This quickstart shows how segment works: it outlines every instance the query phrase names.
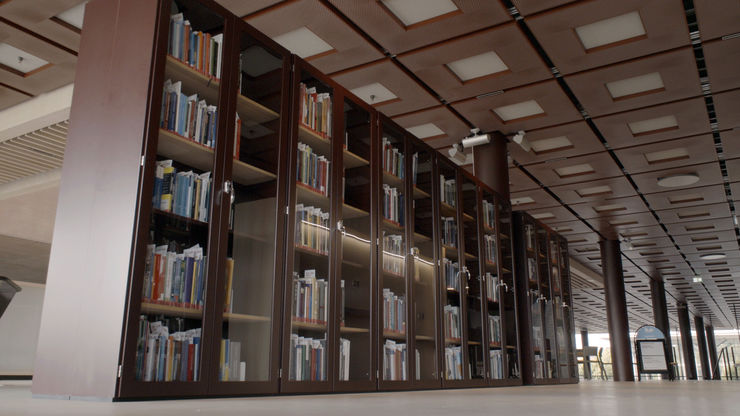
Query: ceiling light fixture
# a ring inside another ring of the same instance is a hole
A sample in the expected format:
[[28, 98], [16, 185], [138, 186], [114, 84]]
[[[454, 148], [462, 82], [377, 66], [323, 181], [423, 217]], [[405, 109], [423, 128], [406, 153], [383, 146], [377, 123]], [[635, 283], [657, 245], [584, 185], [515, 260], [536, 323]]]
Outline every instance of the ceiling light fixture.
[[525, 152], [529, 152], [531, 148], [531, 144], [526, 140], [525, 136], [526, 132], [522, 130], [520, 130], [512, 137], [512, 141], [520, 146]]
[[490, 143], [491, 139], [489, 134], [480, 134], [480, 129], [476, 128], [469, 130], [471, 131], [471, 135], [467, 137], [462, 140], [462, 144], [463, 148], [470, 148], [476, 146]]
[[702, 277], [699, 275], [695, 275], [693, 278], [693, 283], [701, 283], [702, 281]]
[[467, 156], [463, 152], [463, 148], [461, 144], [455, 144], [447, 151], [451, 159], [459, 164], [463, 163], [467, 160]]
[[634, 248], [632, 244], [631, 239], [627, 238], [624, 238], [622, 242], [623, 242], [625, 250], [633, 250]]
[[665, 187], [683, 187], [691, 185], [697, 183], [700, 179], [698, 175], [694, 173], [690, 173], [688, 174], [679, 174], [662, 177], [658, 178], [657, 182], [658, 186]]
[[722, 259], [726, 258], [726, 254], [722, 253], [706, 253], [708, 254], [703, 254], [699, 257], [703, 260], [715, 260]]

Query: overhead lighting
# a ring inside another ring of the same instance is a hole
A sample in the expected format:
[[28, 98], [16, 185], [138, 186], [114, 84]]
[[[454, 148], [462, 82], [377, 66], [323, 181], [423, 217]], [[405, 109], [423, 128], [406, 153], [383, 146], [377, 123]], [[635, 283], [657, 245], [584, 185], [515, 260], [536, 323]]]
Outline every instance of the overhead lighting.
[[626, 14], [602, 20], [575, 28], [576, 33], [580, 40], [586, 50], [644, 36], [646, 32], [638, 12], [634, 11]]
[[659, 72], [651, 73], [607, 83], [605, 85], [613, 99], [624, 98], [644, 93], [660, 91], [664, 89], [664, 84]]
[[83, 24], [85, 7], [88, 2], [84, 2], [74, 7], [56, 15], [55, 17], [64, 22], [79, 29], [82, 29]]
[[405, 129], [409, 132], [415, 136], [420, 139], [445, 135], [444, 131], [443, 131], [433, 123], [428, 123], [419, 125]]
[[546, 219], [554, 218], [555, 216], [553, 213], [549, 212], [543, 212], [545, 213], [532, 214], [531, 216], [535, 219], [539, 220]]
[[602, 185], [600, 186], [588, 187], [574, 190], [581, 197], [586, 197], [598, 195], [612, 194], [612, 189], [607, 185]]
[[606, 205], [596, 206], [592, 208], [598, 213], [611, 212], [626, 210], [627, 208], [622, 205], [618, 204], [608, 204]]
[[302, 58], [306, 58], [318, 55], [322, 53], [330, 51], [334, 49], [333, 47], [305, 26], [272, 38], [279, 44], [292, 52]]
[[702, 277], [699, 275], [695, 275], [693, 278], [693, 283], [701, 283], [702, 281]]
[[446, 65], [462, 82], [505, 71], [509, 69], [508, 67], [495, 52], [492, 51], [462, 59], [446, 64]]
[[670, 149], [647, 153], [644, 154], [645, 159], [649, 164], [653, 164], [676, 161], [690, 158], [690, 156], [687, 149], [682, 147], [678, 147]]
[[526, 140], [525, 135], [525, 131], [521, 130], [520, 131], [519, 131], [512, 137], [512, 141], [520, 146], [525, 152], [529, 152], [531, 148], [531, 144]]
[[509, 105], [500, 107], [493, 109], [494, 113], [504, 122], [521, 119], [536, 115], [544, 114], [544, 111], [540, 105], [534, 100], [527, 101]]
[[708, 254], [703, 254], [699, 257], [703, 260], [715, 260], [722, 259], [726, 258], [726, 254], [722, 253], [706, 253]]
[[382, 4], [402, 22], [405, 26], [409, 26], [418, 23], [459, 10], [453, 1], [449, 0], [425, 0], [422, 8], [416, 0], [382, 0]]
[[567, 136], [559, 136], [551, 138], [538, 140], [532, 142], [531, 145], [532, 150], [537, 154], [548, 152], [553, 152], [563, 150], [570, 149], [574, 147], [572, 143]]
[[634, 248], [632, 244], [631, 239], [627, 238], [626, 237], [623, 241], [624, 246], [625, 250], [633, 250]]
[[399, 98], [395, 94], [378, 81], [377, 82], [353, 89], [352, 88], [351, 92], [369, 104], [374, 105]]
[[26, 74], [42, 67], [48, 64], [48, 62], [27, 52], [5, 43], [0, 43], [0, 64], [13, 69], [23, 74]]
[[643, 135], [655, 132], [678, 127], [678, 121], [674, 115], [670, 115], [652, 119], [644, 120], [628, 123], [628, 127], [633, 135]]
[[467, 156], [463, 151], [462, 145], [458, 144], [454, 144], [448, 151], [448, 153], [451, 159], [458, 164], [462, 164], [466, 162]]
[[581, 164], [557, 168], [554, 170], [559, 177], [564, 178], [582, 175], [594, 173], [595, 172], [593, 168], [590, 164], [586, 163], [585, 164]]
[[471, 136], [467, 137], [462, 140], [462, 144], [464, 148], [468, 148], [476, 146], [490, 143], [491, 138], [489, 134], [480, 134], [480, 129], [474, 128], [476, 129], [471, 129]]
[[665, 177], [658, 178], [657, 185], [663, 187], [682, 187], [689, 186], [698, 182], [700, 178], [697, 174], [693, 173], [688, 174], [680, 174], [672, 175]]
[[536, 201], [534, 199], [528, 196], [524, 196], [524, 197], [515, 198], [511, 198], [510, 202], [512, 206], [516, 206], [533, 203]]

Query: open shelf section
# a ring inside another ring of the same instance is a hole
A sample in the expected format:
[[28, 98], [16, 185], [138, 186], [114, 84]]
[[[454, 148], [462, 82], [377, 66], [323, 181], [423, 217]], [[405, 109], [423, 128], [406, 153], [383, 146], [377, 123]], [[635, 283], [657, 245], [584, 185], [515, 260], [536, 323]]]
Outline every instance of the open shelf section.
[[[299, 125], [298, 136], [300, 141], [308, 145], [313, 149], [315, 153], [329, 157], [331, 154], [331, 141], [320, 134], [303, 125]], [[345, 168], [352, 168], [369, 165], [369, 161], [346, 149], [343, 149], [343, 162]]]
[[292, 319], [292, 328], [294, 329], [310, 331], [326, 331], [328, 326], [324, 323], [318, 323], [306, 322], [296, 319]]
[[330, 200], [328, 196], [322, 194], [316, 190], [298, 181], [296, 184], [297, 199], [297, 203], [301, 203], [304, 205], [308, 205], [320, 208], [325, 212], [329, 212], [330, 208]]
[[192, 68], [183, 62], [169, 55], [166, 57], [165, 77], [170, 79], [174, 82], [181, 81], [183, 93], [190, 94], [196, 93], [210, 105], [217, 105], [220, 82], [217, 78], [210, 77]]
[[192, 308], [168, 305], [164, 304], [146, 302], [142, 302], [141, 307], [141, 313], [152, 314], [160, 314], [168, 316], [196, 319], [202, 319], [203, 310], [199, 308]]
[[226, 312], [223, 316], [223, 320], [233, 323], [241, 322], [242, 323], [266, 323], [271, 321], [269, 317], [256, 315], [245, 314]]
[[401, 332], [385, 330], [383, 332], [383, 337], [387, 339], [404, 340], [406, 339], [406, 334], [405, 332]]

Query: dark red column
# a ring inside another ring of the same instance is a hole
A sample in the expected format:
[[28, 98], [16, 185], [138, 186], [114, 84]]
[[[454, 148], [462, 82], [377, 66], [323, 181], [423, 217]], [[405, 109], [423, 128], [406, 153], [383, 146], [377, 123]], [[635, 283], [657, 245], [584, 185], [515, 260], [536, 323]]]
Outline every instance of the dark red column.
[[612, 364], [615, 381], [634, 381], [634, 376], [630, 342], [625, 289], [621, 261], [620, 244], [619, 240], [600, 240], [602, 267], [604, 280], [608, 326], [610, 337]]
[[510, 198], [508, 167], [508, 156], [507, 149], [508, 139], [498, 131], [491, 134], [491, 142], [485, 145], [476, 146], [473, 148], [474, 166], [474, 175], [500, 195], [506, 199]]

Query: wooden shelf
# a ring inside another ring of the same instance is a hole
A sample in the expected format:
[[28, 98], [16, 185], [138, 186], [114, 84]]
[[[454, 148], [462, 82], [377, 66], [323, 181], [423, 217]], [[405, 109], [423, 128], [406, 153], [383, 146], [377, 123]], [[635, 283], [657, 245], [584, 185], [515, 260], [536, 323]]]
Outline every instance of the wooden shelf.
[[191, 226], [195, 226], [200, 227], [207, 228], [209, 224], [205, 222], [182, 216], [171, 212], [165, 211], [158, 209], [153, 209], [152, 214], [157, 216], [169, 218], [181, 222], [186, 223]]
[[395, 230], [399, 231], [403, 231], [405, 227], [396, 222], [388, 219], [387, 218], [383, 218], [382, 222], [382, 226]]
[[421, 341], [433, 341], [436, 339], [432, 336], [424, 335], [416, 335], [415, 338], [416, 340]]
[[182, 83], [182, 92], [188, 95], [196, 93], [210, 105], [218, 105], [219, 89], [220, 84], [219, 80], [199, 72], [183, 62], [169, 55], [166, 57], [165, 74], [165, 78], [171, 79], [173, 83], [179, 81]]
[[354, 168], [362, 166], [369, 166], [369, 161], [365, 159], [354, 153], [353, 153], [346, 149], [343, 149], [343, 167], [346, 169]]
[[490, 342], [489, 344], [489, 348], [492, 348], [501, 349], [501, 343], [499, 342]]
[[248, 164], [236, 159], [235, 159], [233, 163], [232, 175], [235, 183], [243, 185], [251, 185], [270, 181], [276, 179], [276, 175], [272, 173]]
[[481, 345], [481, 342], [477, 341], [467, 341], [468, 345]]
[[396, 273], [388, 270], [386, 270], [381, 267], [382, 274], [385, 276], [386, 276], [398, 279], [405, 279], [405, 275], [403, 274]]
[[462, 339], [460, 338], [447, 338], [446, 336], [445, 340], [445, 344], [461, 345], [462, 343]]
[[279, 114], [272, 110], [241, 94], [237, 94], [237, 111], [240, 115], [242, 122], [247, 121], [251, 121], [260, 124], [272, 121], [279, 118]]
[[306, 185], [301, 182], [296, 182], [296, 194], [297, 192], [296, 204], [300, 203], [306, 206], [313, 206], [321, 209], [325, 212], [329, 212], [331, 207], [331, 202], [329, 196], [321, 194], [321, 193]]
[[349, 327], [340, 326], [340, 333], [350, 334], [357, 333], [369, 333], [369, 329], [365, 328]]
[[317, 250], [304, 246], [295, 244], [294, 249], [297, 252], [319, 257], [328, 257], [328, 253], [324, 253]]
[[[405, 180], [387, 171], [383, 170], [383, 183], [397, 188], [401, 190], [405, 190]], [[431, 198], [431, 195], [415, 186], [413, 186], [413, 199]]]
[[[440, 209], [443, 216], [448, 217], [452, 217], [457, 219], [457, 212], [456, 208], [444, 202], [440, 202]], [[463, 212], [463, 221], [470, 222], [474, 222], [475, 218], [468, 214]]]
[[223, 320], [230, 322], [248, 322], [250, 323], [255, 322], [266, 323], [271, 321], [270, 317], [265, 316], [253, 315], [227, 312], [223, 314]]
[[483, 228], [485, 233], [494, 233], [495, 235], [495, 228], [486, 225], [485, 224]]
[[351, 219], [364, 217], [369, 216], [369, 212], [366, 211], [348, 204], [345, 201], [342, 208], [342, 217], [345, 219]]
[[404, 332], [398, 332], [394, 331], [384, 330], [383, 333], [383, 337], [385, 338], [399, 340], [405, 340], [406, 338], [406, 333]]
[[442, 244], [442, 257], [445, 257], [453, 260], [457, 260], [459, 257], [459, 252], [457, 247], [453, 247], [445, 244]]
[[[316, 154], [322, 155], [330, 159], [331, 159], [331, 140], [324, 137], [319, 133], [303, 125], [299, 125], [298, 136], [300, 141], [310, 146]], [[343, 149], [343, 160], [344, 168], [352, 168], [369, 165], [369, 161], [353, 153], [346, 149]]]
[[159, 314], [195, 319], [202, 319], [203, 309], [181, 307], [156, 303], [142, 302], [141, 307], [141, 313], [154, 314]]
[[426, 242], [431, 241], [431, 237], [429, 237], [423, 234], [416, 232], [414, 232], [414, 240], [417, 242]]
[[324, 323], [314, 323], [306, 322], [295, 319], [292, 319], [292, 328], [295, 329], [314, 331], [326, 331], [328, 326]]

